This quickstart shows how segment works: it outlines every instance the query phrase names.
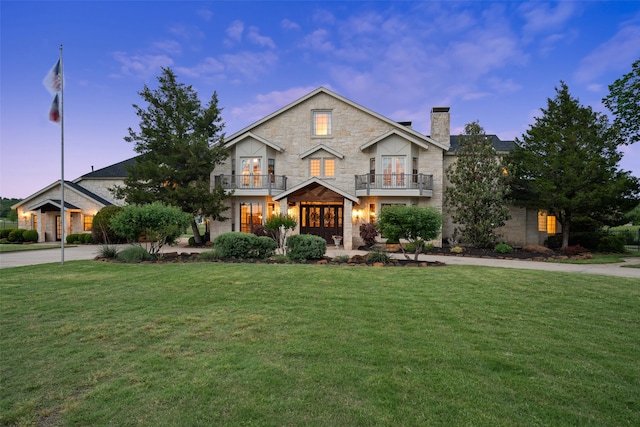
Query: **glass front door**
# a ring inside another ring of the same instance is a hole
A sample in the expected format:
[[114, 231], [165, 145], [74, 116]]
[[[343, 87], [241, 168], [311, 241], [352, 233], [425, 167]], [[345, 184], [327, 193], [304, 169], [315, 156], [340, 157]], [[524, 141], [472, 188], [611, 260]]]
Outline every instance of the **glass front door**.
[[333, 240], [332, 236], [337, 235], [343, 236], [343, 205], [303, 205], [301, 207], [301, 234], [310, 234], [319, 236], [323, 238], [329, 243], [333, 244]]

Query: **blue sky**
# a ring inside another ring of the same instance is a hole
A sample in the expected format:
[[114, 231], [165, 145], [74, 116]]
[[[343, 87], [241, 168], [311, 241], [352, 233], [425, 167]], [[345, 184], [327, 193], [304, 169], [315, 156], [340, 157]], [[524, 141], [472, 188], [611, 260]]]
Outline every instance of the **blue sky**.
[[[395, 121], [412, 121], [416, 131], [429, 134], [429, 110], [435, 106], [451, 106], [452, 134], [460, 133], [465, 124], [477, 119], [486, 131], [506, 140], [523, 135], [562, 79], [574, 97], [597, 111], [606, 112], [601, 102], [612, 82], [631, 70], [631, 64], [640, 57], [640, 1], [606, 2], [408, 2], [343, 2], [93, 1], [5, 1], [0, 2], [1, 51], [0, 78], [0, 196], [24, 198], [60, 178], [60, 127], [47, 119], [52, 98], [41, 82], [58, 57], [60, 43], [64, 48], [65, 178], [70, 179], [134, 156], [133, 145], [123, 140], [129, 127], [136, 129], [139, 122], [131, 104], [142, 103], [138, 93], [146, 83], [153, 89], [162, 66], [173, 68], [180, 82], [192, 85], [205, 103], [216, 90], [228, 136], [322, 85]], [[621, 167], [640, 177], [640, 146], [628, 147]]]

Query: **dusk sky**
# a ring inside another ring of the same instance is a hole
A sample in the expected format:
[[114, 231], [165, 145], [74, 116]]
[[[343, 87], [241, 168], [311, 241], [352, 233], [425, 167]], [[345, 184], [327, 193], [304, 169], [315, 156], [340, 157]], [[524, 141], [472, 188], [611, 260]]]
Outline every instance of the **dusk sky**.
[[[65, 137], [65, 179], [69, 180], [134, 156], [134, 145], [124, 141], [129, 126], [137, 130], [139, 121], [131, 104], [145, 105], [138, 94], [146, 84], [155, 89], [161, 67], [172, 67], [180, 82], [194, 86], [204, 104], [216, 90], [228, 136], [321, 86], [395, 121], [412, 121], [415, 130], [428, 135], [430, 127], [429, 113], [433, 106], [451, 106], [452, 135], [460, 133], [466, 123], [478, 120], [487, 132], [508, 141], [524, 134], [563, 80], [573, 96], [596, 111], [609, 113], [601, 104], [610, 84], [631, 70], [631, 64], [640, 57], [640, 1], [605, 2], [438, 2], [228, 1], [0, 1], [1, 54], [0, 75], [0, 196], [24, 198], [60, 179], [60, 126], [47, 120], [52, 98], [41, 82], [59, 57], [59, 45], [63, 44]], [[627, 147], [621, 167], [640, 177], [640, 145]]]

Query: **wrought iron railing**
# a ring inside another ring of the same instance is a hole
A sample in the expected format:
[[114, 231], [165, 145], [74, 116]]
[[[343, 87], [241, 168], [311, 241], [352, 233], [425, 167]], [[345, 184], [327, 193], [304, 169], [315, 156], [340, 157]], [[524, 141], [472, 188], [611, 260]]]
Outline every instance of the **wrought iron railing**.
[[219, 175], [215, 177], [215, 184], [220, 185], [227, 190], [260, 190], [264, 189], [282, 191], [286, 190], [287, 182], [287, 177], [280, 175]]
[[367, 195], [372, 190], [396, 190], [400, 191], [407, 190], [419, 190], [421, 195], [424, 190], [433, 190], [433, 175], [417, 174], [365, 174], [355, 176], [355, 186], [356, 190], [367, 190]]

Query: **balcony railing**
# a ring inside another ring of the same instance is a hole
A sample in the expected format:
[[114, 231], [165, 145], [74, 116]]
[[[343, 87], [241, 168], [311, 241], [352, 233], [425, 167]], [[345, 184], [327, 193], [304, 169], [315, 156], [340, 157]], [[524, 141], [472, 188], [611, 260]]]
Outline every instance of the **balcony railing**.
[[392, 190], [390, 191], [416, 190], [420, 195], [424, 195], [425, 190], [431, 192], [433, 189], [433, 175], [417, 174], [366, 174], [355, 176], [355, 185], [356, 191], [366, 190], [368, 196], [372, 190]]
[[287, 186], [287, 177], [282, 175], [219, 175], [215, 177], [216, 185], [220, 184], [225, 190], [268, 190], [268, 195], [273, 191], [285, 191]]

